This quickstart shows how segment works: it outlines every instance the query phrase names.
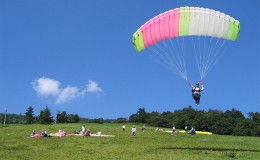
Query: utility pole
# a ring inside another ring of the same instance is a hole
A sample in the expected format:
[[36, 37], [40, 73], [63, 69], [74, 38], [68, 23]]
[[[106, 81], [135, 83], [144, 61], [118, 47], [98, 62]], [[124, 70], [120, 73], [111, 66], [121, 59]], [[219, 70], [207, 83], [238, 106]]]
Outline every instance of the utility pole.
[[4, 121], [4, 125], [5, 127], [6, 119], [7, 109], [5, 107], [5, 114]]

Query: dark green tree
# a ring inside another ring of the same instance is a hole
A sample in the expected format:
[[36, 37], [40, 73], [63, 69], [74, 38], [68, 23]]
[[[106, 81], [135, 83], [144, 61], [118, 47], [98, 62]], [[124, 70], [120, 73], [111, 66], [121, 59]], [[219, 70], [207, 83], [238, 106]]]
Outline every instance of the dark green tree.
[[93, 118], [93, 123], [97, 123], [101, 124], [105, 123], [105, 120], [102, 118], [95, 118], [94, 120]]
[[129, 121], [129, 122], [133, 123], [137, 123], [138, 121], [138, 115], [136, 114], [132, 114], [131, 116], [130, 114]]
[[147, 121], [147, 117], [148, 119], [147, 114], [144, 107], [143, 108], [139, 108], [138, 113], [137, 111], [138, 122], [141, 123], [146, 123]]
[[255, 112], [249, 112], [248, 115], [249, 115], [249, 119], [252, 120], [252, 121], [254, 125], [253, 132], [253, 136], [257, 136], [260, 137], [260, 113], [258, 112], [253, 113]]
[[245, 119], [244, 115], [239, 111], [233, 108], [232, 108], [231, 112], [230, 110], [227, 110], [224, 114], [225, 117], [227, 118], [231, 118], [235, 120], [235, 121], [239, 121]]
[[193, 124], [194, 128], [195, 126], [197, 130], [206, 131], [210, 130], [209, 129], [209, 124], [207, 116], [207, 113], [206, 112], [201, 110], [202, 111], [197, 111]]
[[116, 121], [116, 123], [126, 123], [127, 121], [127, 119], [125, 118], [117, 118]]
[[78, 114], [68, 114], [67, 117], [68, 117], [68, 121], [71, 123], [77, 123], [81, 120], [80, 119]]
[[165, 112], [164, 111], [161, 115], [162, 119], [159, 121], [160, 125], [160, 127], [165, 127], [169, 128], [167, 127], [173, 127], [171, 126], [176, 125], [175, 122], [174, 117], [174, 113], [169, 111]]
[[217, 133], [218, 127], [219, 126], [215, 123], [218, 122], [224, 115], [224, 113], [222, 111], [218, 110], [210, 110], [208, 111], [206, 116], [207, 116], [208, 127], [208, 131], [210, 131], [214, 133]]
[[232, 135], [243, 136], [253, 136], [254, 134], [254, 122], [252, 120], [246, 119], [242, 121], [237, 124], [234, 130], [234, 134]]
[[152, 126], [162, 127], [159, 125], [159, 121], [163, 118], [161, 118], [161, 114], [158, 112], [152, 111], [154, 112], [148, 113], [148, 117], [147, 124], [151, 125]]
[[69, 122], [69, 121], [66, 111], [59, 112], [58, 110], [58, 113], [56, 115], [56, 123], [65, 123]]
[[197, 128], [194, 125], [196, 114], [197, 112], [190, 106], [181, 110], [178, 110], [174, 112], [174, 120], [173, 124], [174, 123], [176, 128], [180, 128], [184, 129], [186, 125], [187, 126], [190, 128], [193, 127]]
[[26, 111], [25, 114], [25, 123], [28, 124], [33, 124], [35, 119], [34, 114], [34, 110], [32, 106], [29, 106]]
[[51, 114], [51, 111], [46, 105], [45, 109], [41, 110], [40, 113], [39, 117], [38, 118], [38, 122], [41, 124], [50, 124], [54, 122], [53, 118]]
[[146, 123], [148, 119], [148, 114], [146, 112], [144, 106], [143, 108], [139, 108], [136, 114], [132, 114], [129, 118], [129, 122], [136, 123]]
[[[218, 128], [223, 131], [219, 133], [222, 134], [227, 135], [231, 135], [235, 134], [235, 129], [238, 123], [244, 120], [245, 120], [245, 118], [243, 114], [239, 111], [233, 108], [230, 112], [230, 110], [228, 110], [224, 113], [224, 117], [222, 117], [223, 119], [221, 121], [222, 125], [221, 124], [222, 128]], [[223, 124], [225, 126], [222, 126]]]
[[255, 112], [249, 112], [248, 114], [250, 119], [256, 123], [260, 125], [260, 113], [258, 112], [253, 113]]

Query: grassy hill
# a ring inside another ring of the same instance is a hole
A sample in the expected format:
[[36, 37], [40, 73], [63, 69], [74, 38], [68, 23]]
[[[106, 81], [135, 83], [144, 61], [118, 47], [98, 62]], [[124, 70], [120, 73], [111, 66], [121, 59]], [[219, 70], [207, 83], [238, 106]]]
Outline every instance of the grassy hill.
[[178, 135], [171, 135], [170, 133], [156, 132], [154, 127], [147, 126], [145, 133], [141, 132], [141, 125], [136, 125], [137, 131], [136, 137], [131, 137], [131, 132], [132, 124], [126, 124], [126, 130], [124, 133], [121, 129], [121, 124], [84, 124], [93, 133], [100, 131], [105, 134], [114, 135], [116, 137], [61, 137], [39, 138], [29, 138], [30, 135], [33, 129], [38, 133], [43, 129], [47, 129], [48, 133], [54, 133], [61, 129], [66, 130], [67, 133], [74, 133], [75, 130], [80, 128], [83, 124], [64, 124], [44, 125], [34, 124], [36, 125], [10, 125], [6, 127], [0, 127], [0, 159], [64, 159], [73, 159], [108, 160], [145, 159], [154, 160], [152, 159], [169, 160], [179, 159], [184, 160], [201, 160], [205, 159], [216, 160], [234, 159], [239, 160], [255, 160], [260, 158], [260, 137], [254, 137], [231, 136], [215, 135], [191, 135], [183, 133], [179, 133]]

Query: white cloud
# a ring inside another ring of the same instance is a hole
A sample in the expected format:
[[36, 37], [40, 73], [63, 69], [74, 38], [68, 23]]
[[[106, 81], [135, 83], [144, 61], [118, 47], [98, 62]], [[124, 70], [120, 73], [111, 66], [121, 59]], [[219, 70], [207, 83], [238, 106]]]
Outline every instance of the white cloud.
[[75, 100], [77, 98], [83, 96], [87, 93], [94, 93], [98, 94], [100, 93], [104, 93], [104, 91], [99, 87], [97, 82], [90, 80], [88, 82], [86, 86], [86, 88], [83, 88], [81, 89], [75, 86], [71, 86], [69, 85], [65, 88], [61, 88], [61, 83], [58, 81], [50, 78], [42, 77], [40, 78], [35, 80], [32, 84], [34, 89], [39, 96], [48, 97], [50, 96], [55, 98], [55, 104], [60, 104]]
[[62, 91], [58, 96], [55, 102], [56, 104], [60, 104], [65, 103], [74, 99], [82, 95], [85, 95], [81, 93], [83, 93], [84, 92], [80, 92], [80, 90], [76, 87], [71, 86], [67, 86], [66, 88], [62, 90]]
[[103, 90], [98, 86], [97, 82], [95, 82], [91, 80], [89, 80], [87, 86], [87, 92], [94, 93], [103, 93]]
[[60, 89], [60, 82], [49, 78], [42, 77], [38, 79], [36, 79], [33, 83], [33, 87], [37, 94], [39, 94], [41, 96], [50, 96], [50, 95], [54, 96], [60, 94], [61, 90]]

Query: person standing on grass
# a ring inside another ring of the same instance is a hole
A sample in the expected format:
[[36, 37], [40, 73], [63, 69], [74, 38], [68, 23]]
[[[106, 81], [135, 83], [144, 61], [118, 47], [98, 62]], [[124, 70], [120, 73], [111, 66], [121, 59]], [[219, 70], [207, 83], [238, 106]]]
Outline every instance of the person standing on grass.
[[176, 131], [175, 125], [173, 125], [172, 130], [173, 135]]
[[144, 124], [141, 129], [143, 133], [144, 131], [145, 133], [146, 127], [145, 129], [145, 124]]
[[185, 131], [188, 132], [188, 126], [185, 126]]
[[125, 131], [125, 125], [122, 126], [122, 131]]
[[134, 125], [131, 131], [132, 131], [132, 136], [136, 136], [136, 129]]

